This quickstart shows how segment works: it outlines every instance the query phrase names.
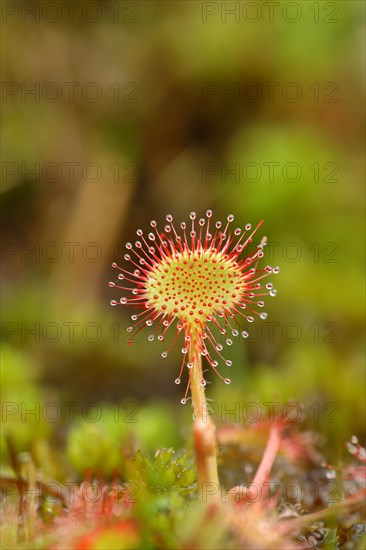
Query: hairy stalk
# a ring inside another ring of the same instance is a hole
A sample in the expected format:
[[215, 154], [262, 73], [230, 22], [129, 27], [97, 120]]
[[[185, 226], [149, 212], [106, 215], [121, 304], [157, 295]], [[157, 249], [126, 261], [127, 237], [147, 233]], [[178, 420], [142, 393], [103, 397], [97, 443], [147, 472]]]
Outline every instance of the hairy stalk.
[[190, 387], [193, 405], [195, 419], [206, 421], [208, 416], [207, 413], [207, 403], [205, 393], [205, 388], [202, 383], [203, 379], [202, 364], [202, 357], [199, 351], [199, 343], [202, 336], [198, 331], [192, 331], [190, 335], [190, 342], [188, 360], [193, 366], [191, 374]]
[[193, 429], [197, 468], [198, 487], [201, 493], [210, 486], [209, 494], [218, 494], [218, 478], [216, 450], [216, 428], [208, 413], [208, 408], [205, 393], [205, 388], [203, 384], [202, 359], [198, 346], [201, 335], [196, 332], [191, 335], [191, 340], [189, 350], [189, 360], [193, 366], [191, 374], [190, 387], [194, 413], [194, 422]]

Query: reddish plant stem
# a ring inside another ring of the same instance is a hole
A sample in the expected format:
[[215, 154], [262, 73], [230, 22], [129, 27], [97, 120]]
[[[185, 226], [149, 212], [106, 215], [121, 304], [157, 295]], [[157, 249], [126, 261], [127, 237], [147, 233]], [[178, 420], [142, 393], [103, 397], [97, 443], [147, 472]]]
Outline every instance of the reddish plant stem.
[[260, 492], [260, 496], [259, 500], [256, 500], [257, 506], [264, 499], [270, 489], [269, 484], [264, 485], [268, 478], [280, 446], [281, 440], [281, 427], [275, 424], [271, 429], [265, 450], [261, 461], [254, 478], [249, 488], [239, 485], [232, 488], [229, 492], [230, 500], [244, 504], [245, 503], [253, 503], [257, 495], [258, 487]]
[[[252, 483], [262, 488], [263, 484], [268, 478], [272, 467], [279, 449], [281, 441], [281, 435], [280, 437], [281, 430], [278, 425], [274, 424], [271, 428], [269, 436], [265, 450], [261, 461], [254, 478]], [[266, 494], [268, 491], [270, 487], [266, 486]], [[262, 498], [266, 495], [262, 493]]]

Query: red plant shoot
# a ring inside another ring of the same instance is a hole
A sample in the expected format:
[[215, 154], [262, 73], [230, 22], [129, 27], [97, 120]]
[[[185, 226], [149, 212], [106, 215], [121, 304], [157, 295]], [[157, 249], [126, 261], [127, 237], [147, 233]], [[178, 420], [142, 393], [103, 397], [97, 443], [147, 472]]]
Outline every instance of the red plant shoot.
[[147, 340], [152, 341], [156, 338], [163, 342], [169, 328], [176, 322], [176, 333], [170, 345], [161, 355], [165, 358], [177, 341], [180, 334], [184, 334], [183, 354], [179, 375], [174, 382], [180, 384], [185, 366], [188, 370], [188, 381], [182, 403], [186, 403], [190, 388], [196, 418], [203, 401], [202, 395], [206, 382], [202, 372], [202, 356], [206, 358], [213, 371], [228, 384], [232, 381], [218, 372], [220, 360], [227, 368], [233, 363], [222, 355], [223, 345], [216, 339], [214, 332], [221, 334], [227, 345], [233, 345], [232, 337], [248, 337], [247, 331], [242, 329], [240, 321], [254, 322], [256, 316], [264, 320], [268, 315], [262, 311], [264, 304], [263, 295], [276, 295], [272, 283], [263, 284], [263, 280], [272, 273], [278, 273], [279, 269], [268, 266], [258, 270], [258, 261], [264, 256], [265, 237], [252, 253], [246, 253], [247, 246], [252, 243], [253, 237], [263, 222], [261, 221], [253, 231], [249, 223], [243, 229], [228, 230], [235, 217], [229, 214], [225, 225], [218, 221], [213, 226], [212, 211], [208, 210], [205, 218], [196, 219], [196, 213], [190, 212], [190, 225], [180, 223], [181, 232], [177, 231], [171, 215], [166, 216], [167, 224], [162, 232], [158, 231], [156, 221], [151, 221], [152, 231], [145, 237], [141, 228], [136, 231], [139, 238], [134, 245], [127, 243], [124, 259], [131, 264], [131, 269], [126, 269], [113, 262], [112, 266], [120, 271], [118, 278], [122, 282], [122, 286], [110, 281], [109, 286], [128, 292], [118, 301], [112, 300], [111, 305], [130, 305], [143, 310], [130, 316], [135, 323], [127, 328], [132, 337], [146, 327], [152, 328]]

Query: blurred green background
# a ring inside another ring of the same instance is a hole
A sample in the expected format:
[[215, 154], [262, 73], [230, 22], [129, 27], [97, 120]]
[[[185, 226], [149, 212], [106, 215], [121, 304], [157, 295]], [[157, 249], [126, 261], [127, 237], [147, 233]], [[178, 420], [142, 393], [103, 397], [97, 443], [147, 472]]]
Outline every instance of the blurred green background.
[[51, 453], [66, 446], [69, 460], [77, 471], [89, 466], [111, 472], [117, 460], [115, 446], [122, 439], [151, 451], [160, 446], [179, 446], [188, 434], [192, 408], [179, 404], [183, 388], [174, 384], [180, 362], [180, 346], [163, 362], [160, 342], [148, 343], [146, 334], [140, 333], [131, 347], [127, 345], [126, 330], [131, 310], [110, 307], [109, 300], [120, 297], [107, 284], [116, 277], [110, 262], [123, 262], [124, 242], [134, 239], [136, 228], [148, 229], [151, 218], [163, 225], [168, 212], [178, 221], [186, 220], [191, 209], [201, 215], [211, 207], [217, 220], [233, 212], [237, 226], [266, 220], [257, 237], [268, 236], [265, 262], [282, 268], [275, 282], [279, 294], [267, 303], [268, 320], [249, 327], [249, 341], [239, 341], [226, 352], [233, 361], [230, 387], [210, 372], [207, 390], [220, 420], [252, 423], [246, 404], [254, 401], [264, 419], [268, 402], [278, 403], [277, 412], [290, 400], [303, 403], [302, 425], [319, 433], [319, 446], [332, 462], [344, 454], [343, 442], [353, 435], [363, 438], [365, 421], [363, 337], [364, 322], [363, 97], [363, 1], [324, 2], [166, 2], [79, 2], [71, 15], [62, 2], [30, 11], [39, 2], [7, 3], [3, 11], [2, 276], [2, 374], [3, 430], [12, 434], [18, 450], [31, 450], [51, 475], [59, 475]]

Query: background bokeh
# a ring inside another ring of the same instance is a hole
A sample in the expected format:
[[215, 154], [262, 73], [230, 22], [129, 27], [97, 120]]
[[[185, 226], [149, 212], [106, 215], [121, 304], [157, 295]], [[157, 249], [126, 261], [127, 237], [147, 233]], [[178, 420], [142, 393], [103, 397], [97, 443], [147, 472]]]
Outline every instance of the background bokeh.
[[254, 410], [266, 414], [266, 403], [302, 402], [302, 424], [318, 433], [318, 444], [328, 459], [335, 461], [345, 453], [343, 443], [353, 435], [363, 437], [365, 416], [363, 338], [364, 303], [363, 116], [363, 2], [349, 0], [328, 2], [228, 2], [77, 2], [72, 14], [63, 2], [4, 2], [3, 14], [2, 274], [2, 398], [5, 403], [4, 428], [13, 435], [18, 450], [29, 450], [56, 477], [59, 466], [52, 453], [66, 446], [70, 462], [81, 471], [88, 456], [90, 466], [113, 470], [116, 442], [131, 429], [139, 444], [149, 451], [161, 446], [179, 446], [187, 434], [192, 409], [179, 403], [183, 387], [174, 385], [180, 361], [180, 346], [163, 362], [161, 343], [150, 343], [142, 332], [129, 347], [125, 329], [132, 311], [110, 307], [109, 300], [120, 297], [107, 283], [115, 277], [111, 261], [123, 262], [124, 242], [134, 239], [136, 228], [148, 229], [151, 218], [163, 224], [167, 213], [182, 222], [193, 209], [201, 216], [210, 207], [217, 220], [233, 212], [237, 226], [266, 220], [258, 238], [268, 235], [267, 262], [282, 269], [275, 282], [279, 295], [267, 302], [268, 320], [250, 328], [248, 342], [238, 341], [226, 353], [233, 361], [230, 387], [210, 372], [207, 392], [223, 421], [250, 421]]

